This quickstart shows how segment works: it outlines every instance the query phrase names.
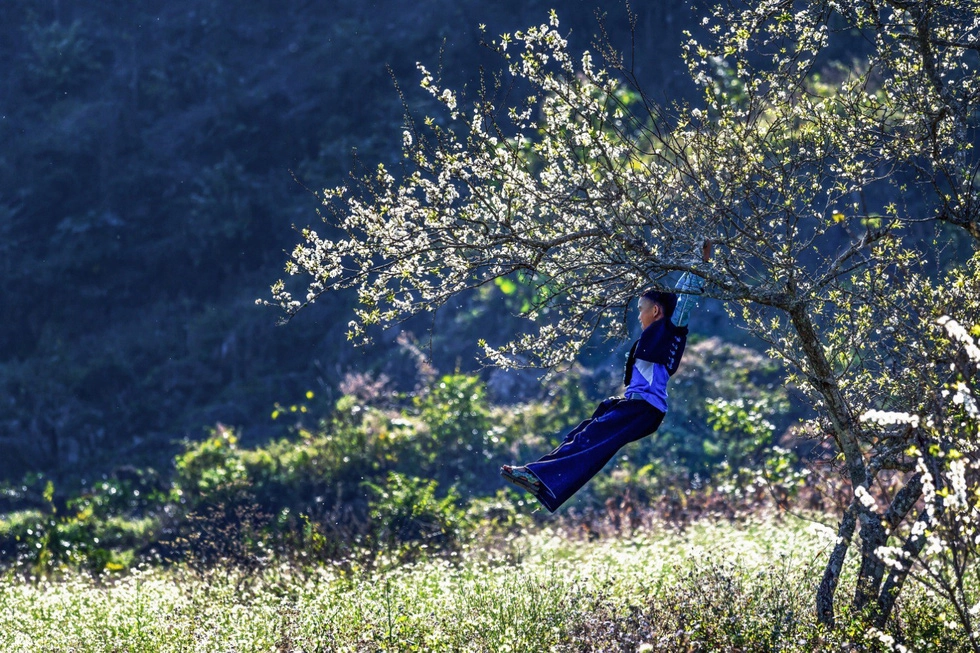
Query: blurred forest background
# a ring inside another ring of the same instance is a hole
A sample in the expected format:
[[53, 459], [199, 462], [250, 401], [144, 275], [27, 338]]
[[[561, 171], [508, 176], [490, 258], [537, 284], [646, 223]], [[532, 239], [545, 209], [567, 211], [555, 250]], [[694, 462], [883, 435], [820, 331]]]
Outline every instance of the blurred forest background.
[[[498, 59], [480, 40], [545, 22], [554, 6], [575, 52], [591, 47], [598, 26], [595, 0], [370, 2], [126, 1], [5, 0], [0, 6], [0, 417], [0, 558], [43, 569], [71, 562], [96, 570], [119, 569], [146, 557], [252, 560], [264, 546], [336, 558], [357, 543], [454, 548], [463, 524], [514, 523], [525, 504], [497, 478], [497, 466], [552, 447], [561, 432], [589, 415], [597, 398], [619, 392], [628, 342], [600, 342], [582, 356], [581, 365], [544, 391], [537, 372], [508, 374], [479, 367], [477, 340], [519, 328], [514, 316], [527, 298], [506, 282], [479, 290], [431, 316], [380, 335], [375, 346], [355, 350], [345, 338], [353, 296], [327, 296], [283, 327], [275, 310], [255, 305], [279, 276], [298, 229], [318, 222], [316, 191], [341, 183], [358, 162], [398, 169], [404, 109], [396, 81], [414, 115], [438, 112], [431, 97], [417, 89], [419, 61], [455, 86], [475, 89], [481, 69], [498, 70]], [[720, 477], [730, 499], [749, 499], [774, 490], [790, 495], [802, 482], [796, 454], [778, 446], [799, 416], [775, 366], [747, 344], [719, 305], [708, 301], [697, 314], [683, 372], [672, 384], [672, 415], [659, 434], [617, 461], [617, 474], [597, 480], [572, 509], [673, 494], [672, 510], [687, 510], [685, 492]], [[638, 73], [651, 95], [680, 100], [694, 92], [679, 58], [683, 30], [700, 25], [700, 10], [674, 3], [640, 3], [634, 39], [625, 5], [604, 6], [607, 35], [626, 52], [635, 46]]]
[[[218, 422], [236, 427], [250, 443], [281, 436], [285, 427], [269, 418], [276, 402], [291, 404], [311, 390], [324, 405], [331, 404], [346, 373], [386, 375], [394, 388], [411, 389], [415, 383], [412, 347], [397, 346], [392, 332], [375, 348], [355, 351], [344, 338], [351, 297], [328, 297], [285, 328], [276, 327], [278, 314], [255, 305], [278, 275], [298, 229], [318, 222], [315, 191], [341, 183], [358, 158], [368, 165], [398, 163], [403, 107], [387, 67], [405, 92], [413, 112], [426, 113], [432, 100], [417, 91], [417, 60], [457, 84], [475, 84], [480, 68], [498, 63], [480, 41], [479, 24], [486, 24], [486, 38], [542, 22], [554, 5], [577, 50], [588, 48], [598, 27], [594, 0], [475, 2], [468, 0], [419, 2], [103, 2], [11, 0], [0, 5], [0, 143], [0, 315], [0, 443], [0, 479], [16, 480], [27, 471], [98, 474], [123, 463], [158, 464], [177, 451], [182, 438], [199, 439]], [[506, 323], [500, 289], [490, 289], [427, 323], [408, 325], [439, 371], [476, 371], [475, 343], [488, 329], [487, 315]], [[672, 98], [691, 92], [679, 67], [680, 32], [695, 19], [691, 7], [646, 2], [638, 10], [642, 75], [657, 92]], [[625, 50], [631, 44], [625, 6], [607, 6], [609, 31]], [[516, 401], [536, 387], [533, 374], [525, 384], [501, 383], [495, 400]], [[590, 365], [608, 365], [618, 374], [623, 353], [607, 342]]]

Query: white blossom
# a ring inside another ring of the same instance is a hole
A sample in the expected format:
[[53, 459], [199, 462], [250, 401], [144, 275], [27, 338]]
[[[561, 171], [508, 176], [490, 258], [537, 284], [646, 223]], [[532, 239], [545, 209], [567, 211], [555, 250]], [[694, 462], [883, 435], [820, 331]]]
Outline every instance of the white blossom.
[[456, 99], [455, 95], [452, 91], [448, 89], [444, 89], [439, 97], [442, 102], [446, 104], [449, 109], [456, 109]]
[[864, 486], [856, 486], [854, 490], [855, 498], [866, 508], [870, 510], [875, 510], [877, 506], [874, 498]]
[[966, 329], [955, 320], [947, 315], [939, 318], [938, 323], [944, 327], [951, 337], [955, 339], [964, 349], [970, 358], [975, 363], [980, 363], [980, 349], [973, 338]]
[[916, 428], [919, 426], [919, 416], [903, 412], [875, 410], [873, 409], [865, 412], [861, 417], [862, 421], [874, 422], [883, 425], [887, 425], [906, 424]]

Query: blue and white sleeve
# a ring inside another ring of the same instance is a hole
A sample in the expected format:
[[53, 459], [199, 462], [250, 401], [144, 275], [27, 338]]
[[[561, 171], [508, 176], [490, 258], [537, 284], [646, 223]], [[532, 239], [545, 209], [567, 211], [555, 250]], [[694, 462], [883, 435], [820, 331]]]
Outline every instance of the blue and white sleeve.
[[705, 283], [703, 279], [689, 272], [685, 272], [678, 281], [675, 287], [675, 291], [678, 295], [678, 300], [672, 316], [671, 321], [676, 327], [685, 327], [688, 323], [690, 313], [697, 305], [698, 301], [698, 297], [703, 291]]

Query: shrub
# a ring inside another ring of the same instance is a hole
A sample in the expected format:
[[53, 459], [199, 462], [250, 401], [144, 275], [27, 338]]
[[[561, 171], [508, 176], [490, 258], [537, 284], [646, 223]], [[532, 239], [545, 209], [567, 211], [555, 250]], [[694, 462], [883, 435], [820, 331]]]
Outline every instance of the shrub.
[[158, 519], [154, 516], [136, 517], [109, 514], [104, 511], [95, 511], [91, 505], [81, 510], [58, 511], [53, 500], [53, 486], [49, 483], [46, 495], [49, 500], [47, 508], [8, 512], [0, 522], [0, 560], [14, 568], [38, 576], [46, 576], [58, 573], [66, 568], [83, 569], [94, 573], [123, 570], [129, 566], [139, 548], [156, 537], [160, 527]]
[[[313, 431], [299, 425], [295, 437], [252, 449], [241, 449], [234, 431], [219, 424], [205, 441], [187, 445], [185, 452], [177, 456], [175, 480], [186, 512], [173, 523], [171, 540], [163, 545], [168, 555], [214, 561], [225, 557], [242, 566], [252, 565], [252, 557], [264, 555], [272, 547], [317, 558], [349, 555], [358, 541], [398, 551], [408, 557], [423, 549], [444, 550], [456, 548], [463, 519], [455, 488], [439, 496], [440, 478], [449, 483], [463, 477], [473, 484], [491, 456], [490, 419], [481, 382], [471, 377], [446, 377], [414, 405], [418, 416], [364, 406], [353, 395], [340, 398], [332, 414]], [[205, 538], [251, 540], [253, 547], [203, 543]], [[495, 470], [487, 476], [497, 483]], [[242, 533], [232, 527], [242, 522]], [[245, 513], [253, 517], [243, 523]]]
[[705, 456], [710, 465], [710, 475], [723, 491], [740, 498], [769, 491], [777, 501], [783, 502], [796, 494], [805, 481], [807, 474], [800, 468], [797, 456], [791, 451], [776, 446], [773, 441], [775, 428], [766, 416], [778, 411], [764, 398], [752, 401], [737, 399], [731, 401], [720, 399], [707, 399], [708, 422], [714, 430], [715, 437], [704, 442]]
[[372, 539], [376, 549], [381, 549], [394, 553], [398, 559], [409, 560], [418, 557], [423, 551], [438, 552], [457, 551], [460, 545], [460, 536], [465, 514], [457, 505], [459, 497], [452, 488], [442, 499], [437, 496], [437, 481], [411, 477], [391, 471], [383, 484], [365, 483], [372, 495], [370, 503], [370, 514], [372, 521]]
[[210, 437], [196, 445], [188, 445], [184, 453], [175, 457], [175, 482], [181, 494], [192, 502], [210, 495], [229, 485], [247, 481], [248, 474], [236, 445], [238, 439], [232, 430], [220, 424], [211, 433]]
[[422, 426], [413, 438], [404, 440], [400, 453], [401, 462], [418, 473], [435, 478], [442, 484], [453, 483], [475, 489], [486, 490], [485, 478], [494, 476], [493, 463], [503, 450], [500, 430], [494, 430], [484, 384], [478, 377], [455, 374], [442, 377], [423, 393], [415, 398], [414, 405]]

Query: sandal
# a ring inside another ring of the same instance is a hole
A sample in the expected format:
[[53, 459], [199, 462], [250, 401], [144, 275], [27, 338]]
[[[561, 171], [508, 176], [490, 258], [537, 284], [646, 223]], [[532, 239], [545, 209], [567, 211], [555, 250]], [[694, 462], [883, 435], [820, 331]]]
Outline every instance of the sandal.
[[506, 480], [514, 485], [531, 493], [536, 496], [540, 495], [542, 488], [541, 481], [531, 472], [522, 466], [517, 466], [503, 465], [500, 469], [500, 475]]

